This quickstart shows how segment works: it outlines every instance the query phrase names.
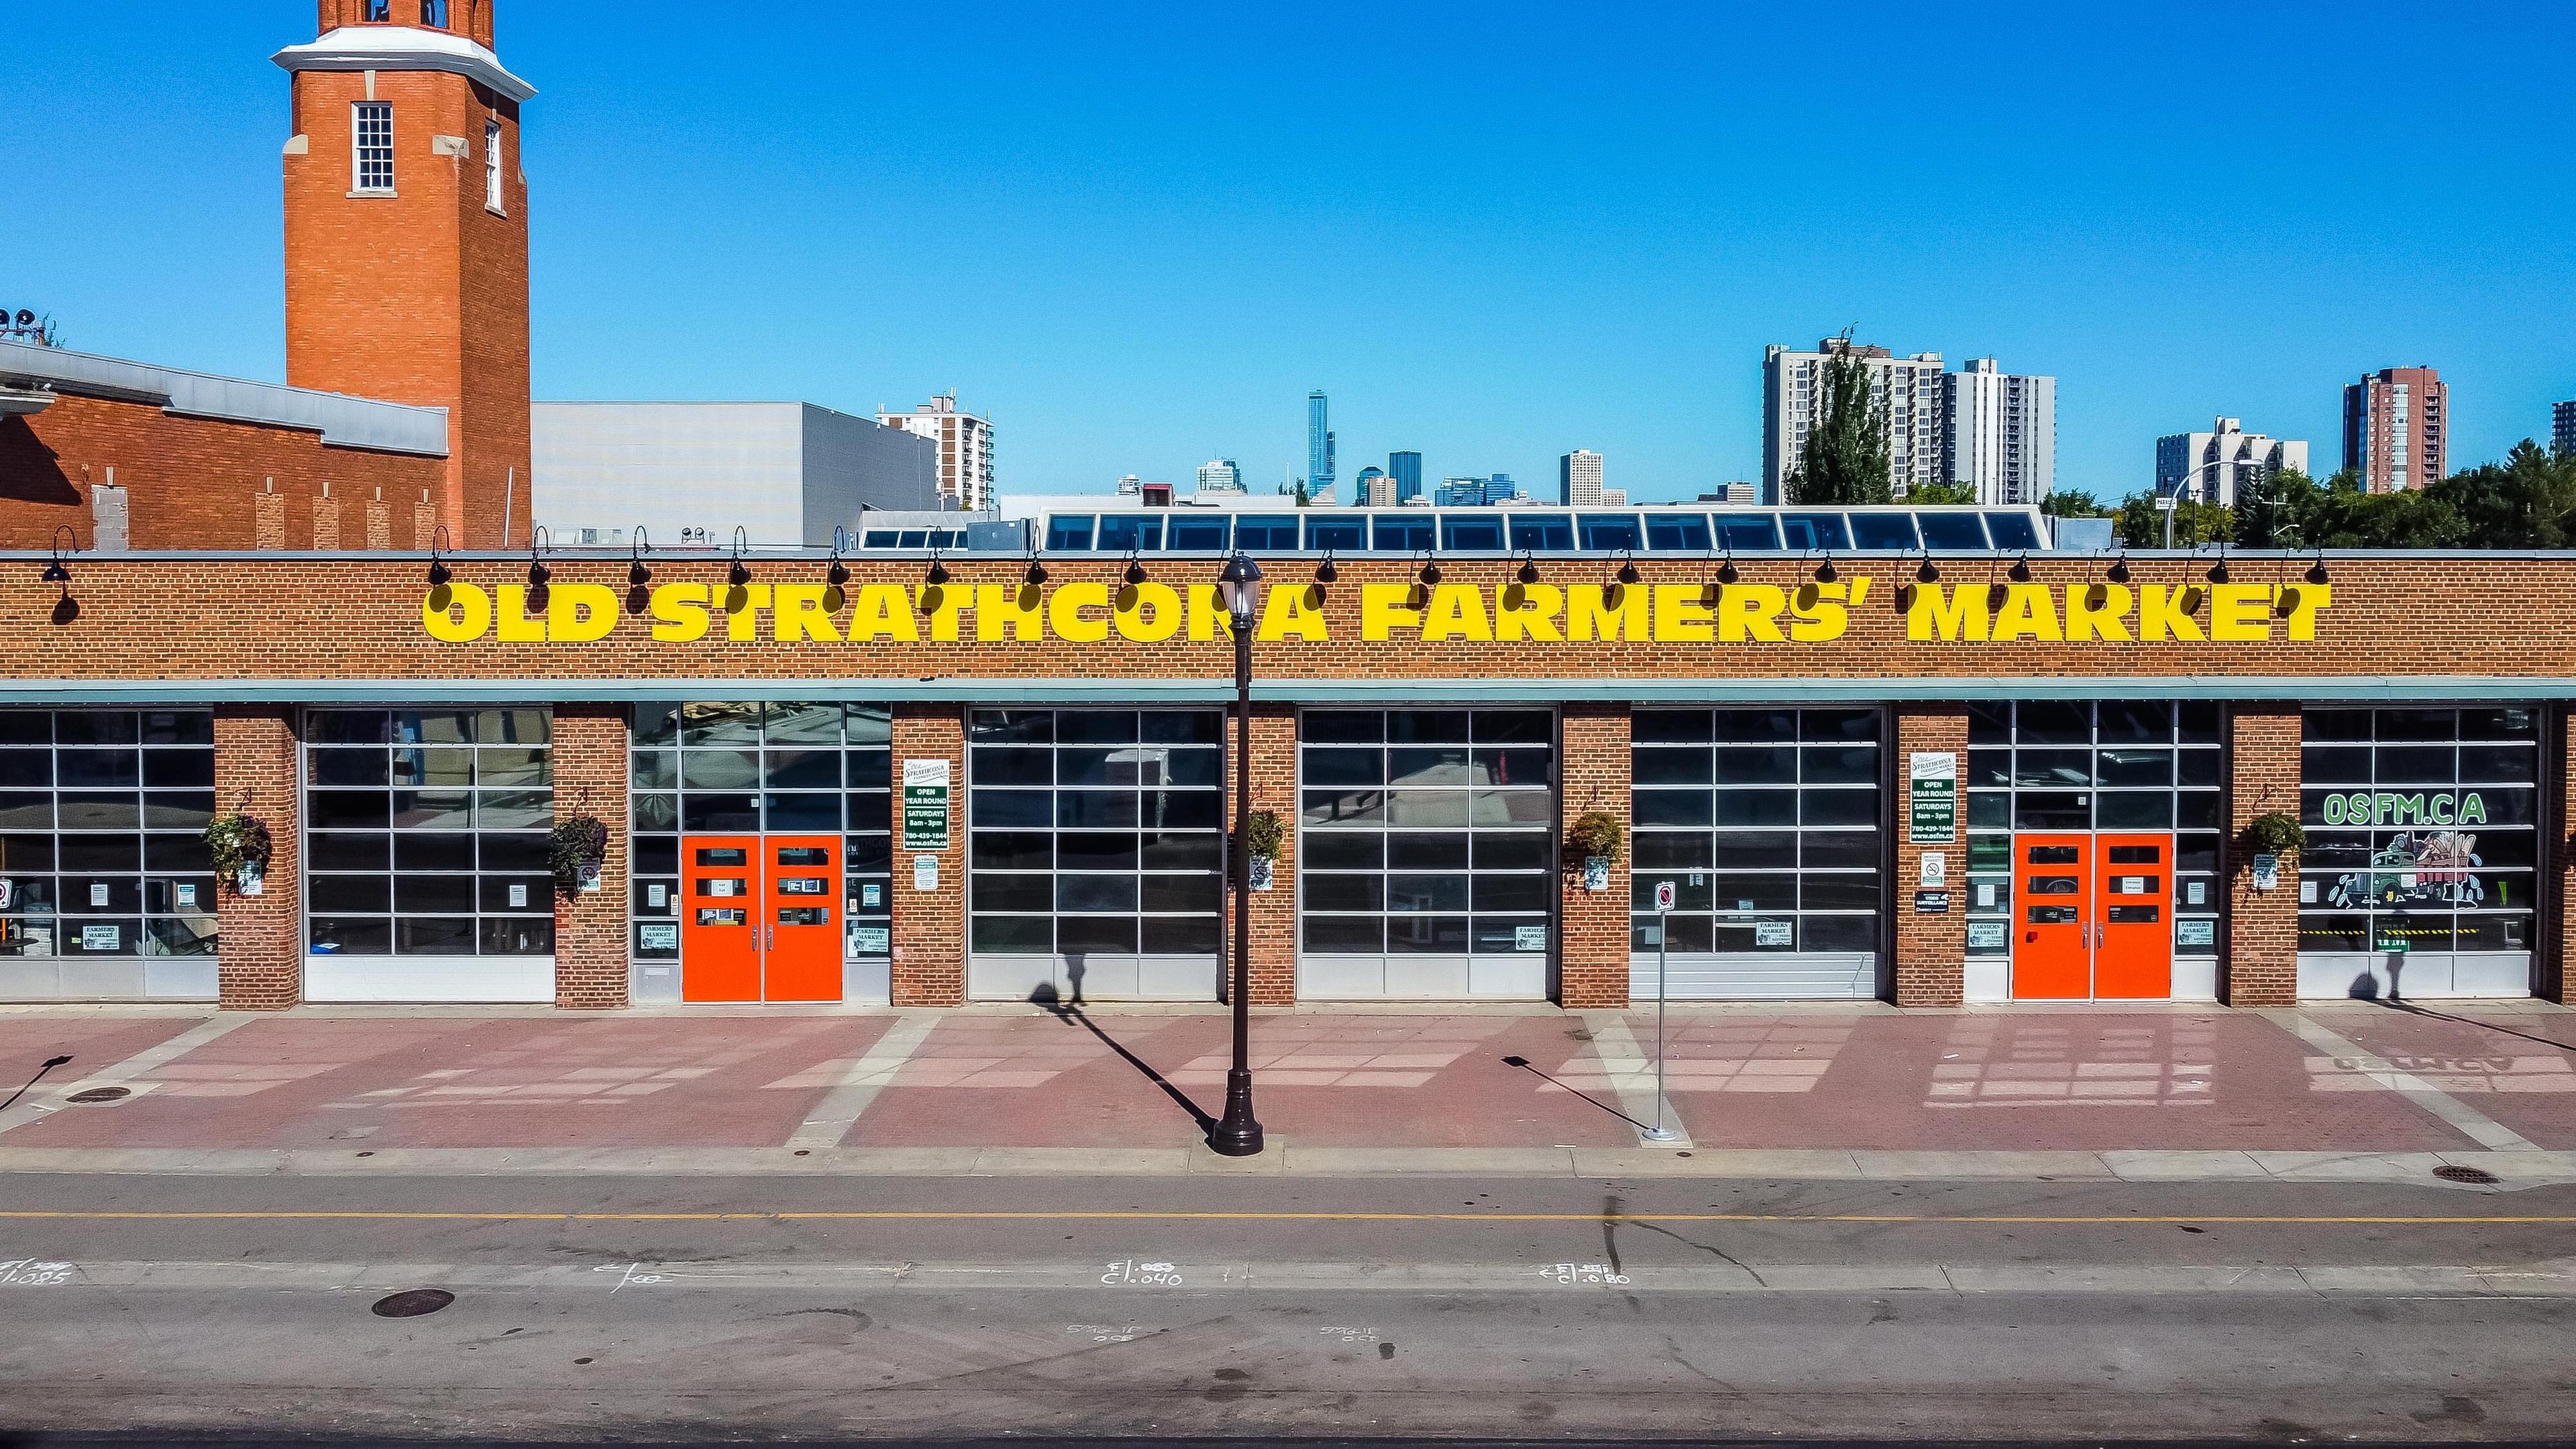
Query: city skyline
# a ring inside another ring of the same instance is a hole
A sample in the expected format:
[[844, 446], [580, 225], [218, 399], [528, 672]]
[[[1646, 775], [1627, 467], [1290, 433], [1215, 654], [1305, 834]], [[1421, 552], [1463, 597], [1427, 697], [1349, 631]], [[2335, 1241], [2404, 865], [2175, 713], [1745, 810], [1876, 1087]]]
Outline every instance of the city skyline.
[[[1681, 498], [1760, 471], [1760, 347], [1834, 332], [1930, 343], [2061, 380], [2057, 486], [2115, 496], [2148, 486], [2151, 440], [2221, 413], [2325, 444], [2339, 435], [2341, 387], [2366, 371], [2422, 360], [2455, 386], [2452, 467], [2549, 435], [2551, 404], [2571, 394], [2568, 202], [2548, 194], [2458, 228], [2446, 209], [2521, 192], [2571, 118], [2570, 98], [2509, 58], [2565, 50], [2566, 15], [2510, 16], [2397, 45], [2389, 28], [2237, 16], [2241, 44], [2285, 59], [2227, 120], [2136, 102], [2199, 30], [2183, 13], [2107, 37], [2093, 20], [1973, 20], [1919, 47], [1824, 33], [1790, 16], [1637, 15], [1578, 30], [1508, 27], [1406, 72], [1422, 87], [1510, 98], [1506, 117], [1294, 104], [1324, 51], [1371, 77], [1441, 29], [1430, 13], [1397, 15], [1355, 47], [1350, 24], [1174, 14], [1123, 53], [1081, 26], [1010, 8], [961, 23], [990, 65], [941, 81], [895, 68], [860, 95], [824, 66], [792, 60], [763, 94], [707, 100], [697, 74], [832, 53], [860, 32], [828, 14], [792, 14], [761, 35], [693, 30], [686, 57], [668, 30], [532, 9], [510, 17], [512, 59], [542, 90], [547, 202], [532, 218], [535, 384], [540, 397], [801, 398], [852, 413], [954, 387], [1012, 430], [1004, 490], [1096, 489], [1125, 470], [1185, 478], [1218, 437], [1255, 481], [1306, 471], [1281, 399], [1320, 383], [1345, 403], [1337, 430], [1351, 460], [1419, 449], [1434, 473], [1540, 477], [1573, 444], [1612, 453], [1634, 498]], [[305, 6], [279, 4], [186, 14], [15, 14], [11, 39], [33, 81], [0, 126], [45, 208], [4, 300], [54, 316], [72, 347], [249, 377], [283, 376], [276, 227], [279, 74], [259, 60], [306, 25]], [[2059, 77], [2015, 109], [2031, 132], [2009, 173], [1967, 152], [1898, 170], [1877, 156], [1865, 121], [1822, 114], [1785, 143], [1749, 118], [1803, 99], [1788, 77], [1826, 52], [1865, 90], [1933, 61], [1956, 68], [1964, 100], [2005, 97], [2037, 69]], [[1248, 57], [1247, 82], [1286, 82], [1291, 103], [1212, 128], [1177, 156], [1138, 143], [1126, 86], [1072, 80], [1156, 73], [1222, 55]], [[2369, 167], [2351, 135], [2392, 126], [2446, 160], [2442, 194], [2356, 212], [2347, 200]], [[2212, 170], [2266, 201], [2262, 225], [2195, 226]], [[2433, 80], [2395, 99], [2349, 94], [2332, 79], [2391, 63]], [[1564, 48], [1618, 58], [1619, 86], [1563, 93]], [[913, 315], [885, 303], [882, 279], [946, 277], [943, 307]], [[1209, 319], [1256, 341], [1208, 363]]]

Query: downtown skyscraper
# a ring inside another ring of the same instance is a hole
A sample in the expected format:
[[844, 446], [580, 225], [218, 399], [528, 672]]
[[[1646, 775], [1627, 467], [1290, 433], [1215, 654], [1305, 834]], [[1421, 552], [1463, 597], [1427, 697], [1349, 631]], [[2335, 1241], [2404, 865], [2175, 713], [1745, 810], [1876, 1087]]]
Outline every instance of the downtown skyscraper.
[[1309, 463], [1307, 476], [1309, 493], [1319, 495], [1334, 484], [1336, 473], [1336, 439], [1329, 426], [1329, 411], [1327, 395], [1321, 388], [1310, 392], [1308, 401]]

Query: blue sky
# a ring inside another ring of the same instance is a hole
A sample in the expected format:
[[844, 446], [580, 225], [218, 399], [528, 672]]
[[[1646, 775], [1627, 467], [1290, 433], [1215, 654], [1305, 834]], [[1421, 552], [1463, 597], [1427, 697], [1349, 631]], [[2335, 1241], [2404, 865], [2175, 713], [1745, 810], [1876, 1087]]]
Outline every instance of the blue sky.
[[[1305, 391], [1331, 391], [1345, 474], [1409, 446], [1432, 476], [1499, 471], [1552, 487], [1560, 452], [1599, 449], [1612, 485], [1663, 498], [1759, 473], [1761, 347], [1834, 333], [2059, 377], [2059, 485], [2122, 495], [2148, 481], [2154, 436], [2229, 414], [2337, 462], [2340, 385], [2370, 367], [2432, 363], [2453, 383], [2455, 468], [2547, 431], [2549, 402], [2576, 395], [2575, 9], [2562, 5], [1766, 7], [1341, 5], [969, 6], [500, 3], [502, 58], [542, 90], [527, 112], [539, 397], [796, 398], [861, 412], [947, 390], [995, 418], [1006, 490], [1104, 490], [1122, 472], [1182, 480], [1211, 453], [1236, 457], [1259, 486], [1302, 464]], [[19, 0], [0, 19], [13, 93], [0, 118], [15, 204], [0, 240], [0, 302], [53, 312], [74, 347], [262, 378], [282, 375], [278, 192], [287, 80], [266, 57], [312, 32], [308, 0], [104, 6]]]

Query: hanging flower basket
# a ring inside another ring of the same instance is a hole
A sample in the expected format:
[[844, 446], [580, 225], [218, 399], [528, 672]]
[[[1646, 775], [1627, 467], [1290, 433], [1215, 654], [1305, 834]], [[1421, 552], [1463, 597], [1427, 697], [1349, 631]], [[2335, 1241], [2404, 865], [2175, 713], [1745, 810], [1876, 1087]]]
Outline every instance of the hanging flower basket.
[[1276, 811], [1260, 810], [1249, 813], [1243, 820], [1243, 847], [1246, 853], [1250, 890], [1266, 891], [1274, 888], [1276, 861], [1284, 843], [1284, 824]]
[[1619, 858], [1624, 842], [1624, 825], [1620, 819], [1608, 811], [1588, 811], [1576, 819], [1566, 832], [1566, 844], [1570, 854], [1580, 859], [1584, 890], [1595, 892], [1609, 889], [1609, 871]]
[[608, 842], [608, 829], [602, 821], [587, 815], [576, 815], [559, 819], [552, 829], [549, 864], [558, 891], [567, 897], [598, 890]]
[[274, 850], [270, 830], [262, 820], [238, 810], [212, 819], [203, 834], [211, 862], [221, 882], [228, 883], [237, 894], [252, 896], [263, 894], [265, 870]]

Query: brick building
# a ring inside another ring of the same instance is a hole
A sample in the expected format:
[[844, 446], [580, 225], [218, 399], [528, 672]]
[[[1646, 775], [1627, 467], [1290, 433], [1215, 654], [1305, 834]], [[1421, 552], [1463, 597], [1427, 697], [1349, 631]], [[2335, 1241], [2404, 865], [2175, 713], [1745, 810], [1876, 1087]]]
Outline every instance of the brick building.
[[[1285, 844], [1247, 909], [1260, 1002], [1517, 999], [1596, 1007], [1655, 992], [1712, 998], [2292, 1000], [2301, 995], [2508, 996], [2557, 993], [2569, 878], [2568, 663], [2534, 644], [2576, 629], [2576, 560], [2462, 555], [2055, 554], [2035, 513], [2005, 510], [1700, 511], [1679, 507], [1575, 512], [1144, 510], [1048, 517], [1029, 547], [729, 558], [603, 551], [99, 556], [0, 555], [0, 659], [17, 696], [0, 715], [0, 996], [555, 1002], [1214, 999], [1228, 934], [1232, 656], [1213, 583], [1228, 550], [1253, 552], [1270, 576], [1256, 641], [1252, 806], [1280, 816]], [[257, 815], [275, 846], [254, 895], [213, 876], [202, 829], [217, 810]], [[558, 889], [548, 832], [577, 816], [600, 821], [609, 843], [594, 889]], [[1596, 874], [1563, 845], [1573, 821], [1597, 810], [1626, 827], [1626, 849]], [[2267, 859], [2252, 827], [2277, 812], [2305, 825], [2305, 851]]]
[[526, 186], [518, 164], [518, 106], [535, 93], [495, 56], [490, 0], [318, 0], [319, 36], [274, 57], [292, 76], [291, 121], [283, 149], [287, 387], [13, 343], [0, 343], [0, 546], [47, 547], [59, 537], [84, 549], [430, 547], [442, 526], [452, 547], [499, 546], [528, 539], [531, 480]]

